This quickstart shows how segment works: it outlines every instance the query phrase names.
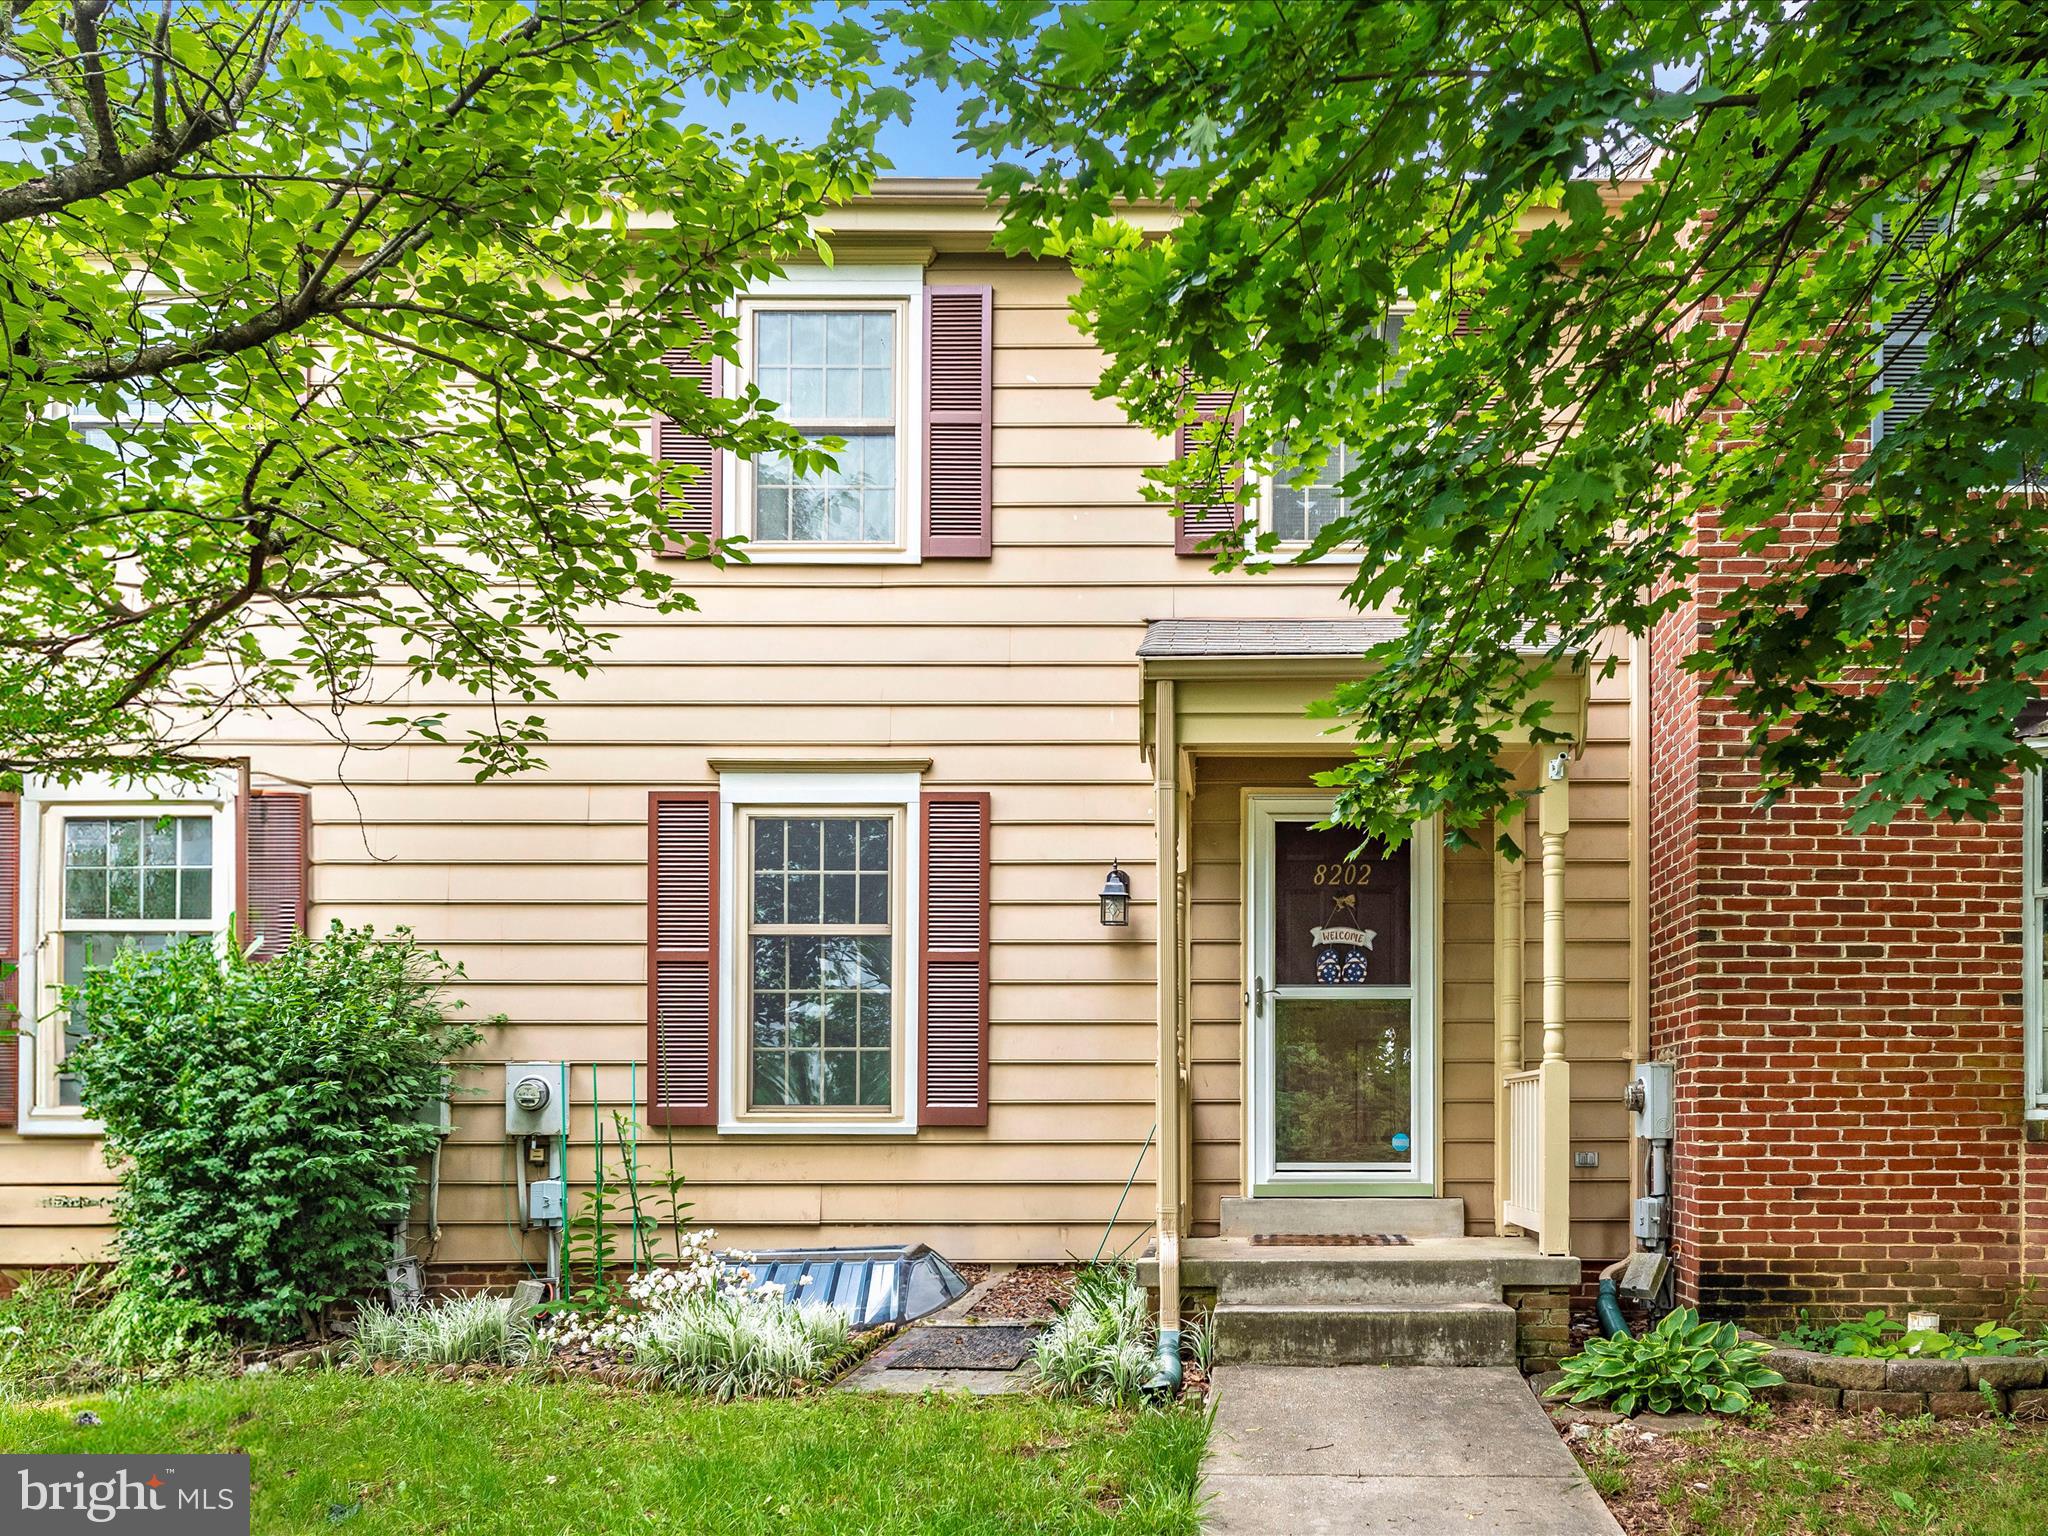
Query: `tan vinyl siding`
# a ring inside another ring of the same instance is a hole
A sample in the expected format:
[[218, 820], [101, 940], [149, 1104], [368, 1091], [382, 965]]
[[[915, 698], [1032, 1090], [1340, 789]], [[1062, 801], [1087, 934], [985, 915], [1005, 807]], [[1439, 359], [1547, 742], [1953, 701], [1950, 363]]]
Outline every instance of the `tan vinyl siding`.
[[[994, 287], [993, 558], [896, 566], [766, 565], [684, 571], [702, 612], [670, 620], [629, 612], [606, 618], [620, 640], [605, 668], [541, 707], [553, 730], [544, 771], [479, 786], [451, 748], [421, 744], [341, 756], [316, 723], [283, 712], [219, 746], [250, 755], [256, 776], [310, 787], [313, 819], [312, 921], [406, 925], [469, 972], [461, 994], [477, 1014], [509, 1017], [465, 1072], [445, 1162], [438, 1262], [541, 1262], [541, 1241], [512, 1235], [498, 1060], [567, 1058], [574, 1064], [572, 1179], [589, 1180], [598, 1126], [612, 1149], [611, 1112], [645, 1100], [647, 791], [717, 787], [711, 760], [765, 756], [929, 758], [923, 788], [991, 794], [989, 1124], [922, 1131], [914, 1138], [736, 1137], [678, 1126], [671, 1139], [699, 1220], [739, 1246], [929, 1239], [955, 1259], [1054, 1259], [1094, 1251], [1154, 1122], [1155, 869], [1151, 769], [1141, 752], [1139, 642], [1150, 619], [1346, 617], [1343, 564], [1226, 577], [1174, 552], [1171, 514], [1141, 498], [1142, 473], [1170, 448], [1091, 395], [1100, 360], [1068, 320], [1069, 275], [1028, 262], [944, 256], [926, 281]], [[1618, 1099], [1628, 1043], [1626, 707], [1617, 682], [1597, 685], [1596, 739], [1577, 775], [1571, 852], [1573, 1045], [1583, 1134], [1602, 1160], [1578, 1191], [1582, 1253], [1625, 1248], [1626, 1161]], [[1198, 1224], [1239, 1177], [1238, 853], [1232, 778], [1204, 763], [1195, 804], [1192, 1175]], [[1490, 1211], [1488, 889], [1483, 860], [1452, 855], [1444, 878], [1445, 1180], [1483, 1227]], [[104, 1211], [47, 1204], [109, 1191], [97, 1142], [0, 1136], [0, 1251], [11, 1264], [86, 1257], [104, 1238]], [[423, 684], [358, 715], [354, 729], [375, 741], [374, 717], [447, 706], [454, 738], [479, 707], [464, 694]], [[1100, 927], [1094, 897], [1112, 857], [1132, 875], [1130, 928]], [[1154, 1203], [1146, 1154], [1111, 1247], [1140, 1236]], [[671, 1134], [642, 1128], [641, 1169], [666, 1167]]]

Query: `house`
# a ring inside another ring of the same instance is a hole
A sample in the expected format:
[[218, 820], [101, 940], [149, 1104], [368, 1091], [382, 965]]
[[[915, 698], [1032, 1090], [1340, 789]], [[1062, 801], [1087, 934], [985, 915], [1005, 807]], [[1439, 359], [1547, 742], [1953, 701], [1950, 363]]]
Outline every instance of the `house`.
[[[1141, 1252], [1170, 1316], [1178, 1288], [1213, 1291], [1243, 1319], [1242, 1347], [1285, 1358], [1386, 1355], [1389, 1296], [1437, 1330], [1416, 1357], [1555, 1356], [1568, 1293], [1632, 1248], [1632, 1202], [1651, 1194], [1623, 1094], [1639, 1061], [1676, 1066], [1674, 1200], [1642, 1208], [1675, 1242], [1677, 1295], [1732, 1309], [1930, 1302], [1972, 1315], [2001, 1309], [2048, 1257], [2048, 1089], [2041, 1060], [2042, 790], [2016, 783], [1999, 824], [1845, 834], [1833, 792], [1754, 811], [1737, 734], [1677, 663], [1737, 562], [1709, 558], [1702, 596], [1639, 649], [1622, 639], [1546, 682], [1566, 744], [1504, 747], [1530, 799], [1521, 861], [1444, 846], [1427, 825], [1403, 848], [1353, 859], [1315, 778], [1347, 749], [1304, 714], [1394, 623], [1347, 607], [1341, 560], [1219, 576], [1197, 549], [1208, 511], [1172, 516], [1141, 496], [1143, 473], [1175, 450], [1091, 395], [1101, 360], [1068, 320], [1069, 273], [991, 251], [992, 216], [968, 183], [896, 181], [843, 213], [833, 267], [790, 271], [743, 306], [745, 371], [806, 426], [851, 444], [822, 489], [648, 423], [650, 452], [707, 468], [678, 509], [688, 526], [749, 536], [750, 564], [687, 573], [698, 615], [625, 619], [604, 670], [563, 683], [545, 772], [486, 784], [431, 742], [348, 758], [293, 716], [248, 720], [216, 743], [226, 768], [190, 792], [34, 785], [0, 811], [0, 939], [32, 1018], [0, 1084], [0, 1263], [66, 1264], [104, 1253], [110, 1175], [64, 1071], [65, 1020], [49, 1003], [96, 935], [224, 932], [231, 912], [269, 944], [308, 924], [406, 925], [467, 969], [469, 1006], [509, 1020], [460, 1071], [435, 1205], [412, 1246], [449, 1283], [504, 1282], [548, 1263], [549, 1229], [522, 1230], [513, 1158], [554, 1153], [515, 1127], [565, 1104], [570, 1198], [636, 1125], [640, 1166], [684, 1171], [697, 1217], [739, 1248], [925, 1242], [962, 1261]], [[1256, 512], [1291, 542], [1312, 534], [1330, 493], [1264, 490]], [[1251, 1243], [1251, 1236], [1410, 1235], [1408, 1248]], [[508, 1063], [534, 1063], [542, 1106], [508, 1104]], [[1127, 881], [1126, 923], [1105, 924], [1102, 894]]]

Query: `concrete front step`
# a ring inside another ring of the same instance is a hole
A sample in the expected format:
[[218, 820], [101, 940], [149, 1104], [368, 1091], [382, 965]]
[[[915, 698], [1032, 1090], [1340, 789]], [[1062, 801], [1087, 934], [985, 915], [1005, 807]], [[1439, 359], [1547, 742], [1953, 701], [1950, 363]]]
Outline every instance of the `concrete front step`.
[[[1181, 1284], [1187, 1290], [1213, 1292], [1220, 1303], [1412, 1306], [1475, 1301], [1500, 1301], [1506, 1287], [1569, 1287], [1578, 1281], [1580, 1265], [1573, 1257], [1542, 1257], [1527, 1238], [1418, 1239], [1410, 1245], [1382, 1247], [1261, 1246], [1241, 1238], [1195, 1238], [1182, 1243]], [[1139, 1265], [1140, 1281], [1149, 1288], [1157, 1284], [1156, 1261], [1149, 1255]]]
[[1512, 1307], [1497, 1301], [1395, 1306], [1353, 1305], [1349, 1306], [1219, 1303], [1214, 1314], [1216, 1359], [1227, 1363], [1299, 1365], [1500, 1366], [1516, 1363], [1516, 1317]]
[[1419, 1237], [1455, 1238], [1465, 1235], [1465, 1205], [1461, 1198], [1341, 1198], [1307, 1197], [1252, 1198], [1227, 1197], [1221, 1201], [1220, 1232], [1225, 1237], [1284, 1234], [1322, 1235], [1387, 1233]]

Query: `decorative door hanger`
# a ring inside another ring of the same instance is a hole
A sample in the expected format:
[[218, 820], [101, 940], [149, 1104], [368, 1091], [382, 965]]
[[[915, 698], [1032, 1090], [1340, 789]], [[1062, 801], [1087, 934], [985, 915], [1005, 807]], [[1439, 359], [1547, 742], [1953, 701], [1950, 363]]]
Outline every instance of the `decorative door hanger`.
[[1343, 828], [1317, 830], [1306, 823], [1281, 823], [1276, 829], [1275, 908], [1276, 984], [1283, 986], [1406, 986], [1410, 971], [1410, 863], [1407, 847], [1391, 851], [1369, 842], [1361, 849], [1359, 833]]

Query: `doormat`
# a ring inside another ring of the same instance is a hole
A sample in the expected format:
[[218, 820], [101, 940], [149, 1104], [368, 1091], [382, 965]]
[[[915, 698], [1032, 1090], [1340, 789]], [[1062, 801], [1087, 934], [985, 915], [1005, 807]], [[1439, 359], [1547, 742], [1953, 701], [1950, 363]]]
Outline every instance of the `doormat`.
[[962, 1370], [1015, 1370], [1029, 1357], [1038, 1328], [1012, 1325], [987, 1325], [979, 1326], [939, 1326], [916, 1328], [885, 1357], [885, 1369]]
[[1403, 1234], [1381, 1233], [1353, 1234], [1275, 1234], [1261, 1233], [1251, 1236], [1252, 1245], [1291, 1247], [1411, 1246], [1411, 1239]]

